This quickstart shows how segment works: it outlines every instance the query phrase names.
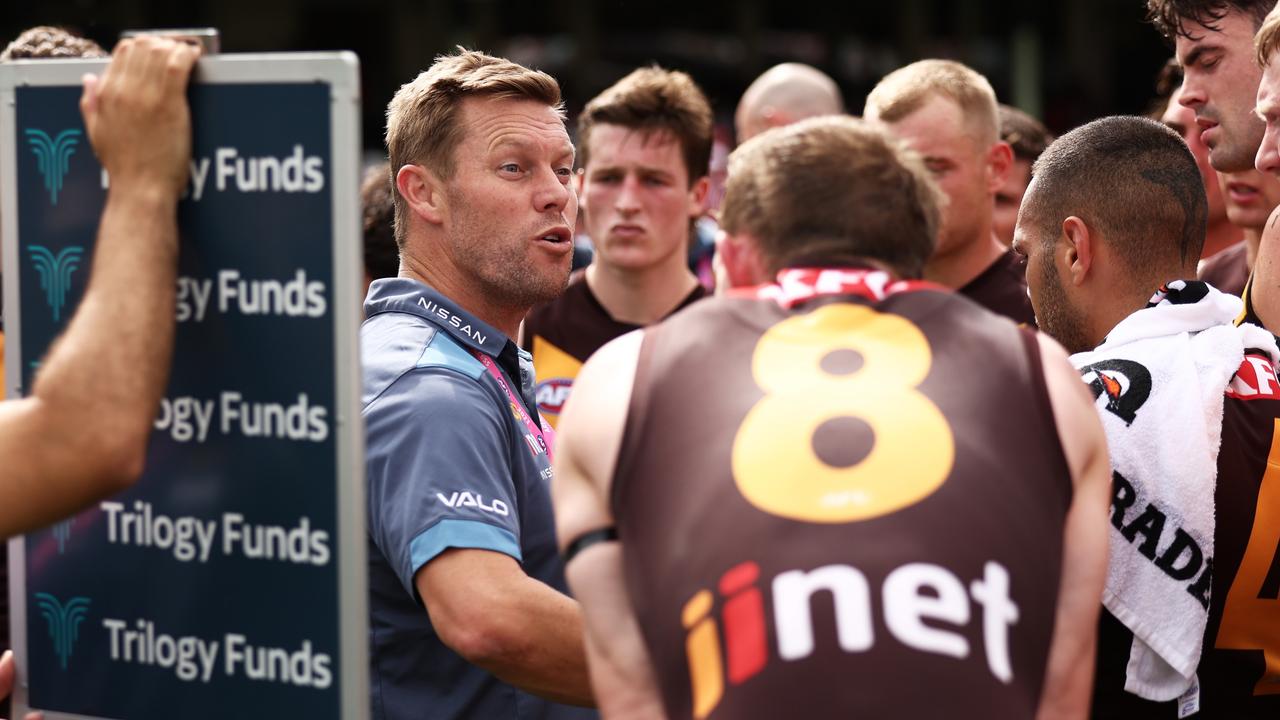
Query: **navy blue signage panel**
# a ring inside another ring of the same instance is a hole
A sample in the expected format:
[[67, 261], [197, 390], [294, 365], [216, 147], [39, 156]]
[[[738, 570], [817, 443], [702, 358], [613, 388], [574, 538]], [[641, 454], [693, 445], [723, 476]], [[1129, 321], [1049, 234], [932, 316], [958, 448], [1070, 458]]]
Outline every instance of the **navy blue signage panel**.
[[[190, 182], [179, 208], [180, 241], [174, 367], [155, 422], [145, 472], [135, 488], [26, 539], [23, 588], [29, 706], [58, 713], [111, 718], [342, 717], [341, 651], [364, 653], [364, 648], [340, 648], [342, 601], [339, 574], [339, 478], [335, 304], [359, 301], [335, 295], [334, 243], [357, 241], [335, 233], [331, 87], [321, 81], [279, 84], [199, 84], [189, 91], [195, 128]], [[19, 259], [19, 288], [21, 389], [25, 394], [51, 341], [68, 323], [89, 276], [97, 225], [109, 182], [92, 152], [78, 108], [79, 86], [15, 87]]]

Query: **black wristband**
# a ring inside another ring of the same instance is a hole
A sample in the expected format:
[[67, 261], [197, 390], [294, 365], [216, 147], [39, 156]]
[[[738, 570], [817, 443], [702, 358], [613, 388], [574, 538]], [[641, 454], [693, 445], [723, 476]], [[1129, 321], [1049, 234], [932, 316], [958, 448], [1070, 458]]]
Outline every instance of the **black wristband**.
[[607, 527], [584, 533], [568, 544], [563, 554], [564, 560], [566, 565], [577, 555], [588, 547], [601, 542], [617, 541], [619, 536], [615, 526]]

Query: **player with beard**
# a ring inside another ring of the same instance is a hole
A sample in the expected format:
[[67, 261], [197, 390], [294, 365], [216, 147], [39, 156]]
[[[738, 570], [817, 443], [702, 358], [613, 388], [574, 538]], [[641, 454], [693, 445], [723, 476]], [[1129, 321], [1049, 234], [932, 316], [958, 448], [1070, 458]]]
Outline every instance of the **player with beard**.
[[[1163, 36], [1174, 43], [1176, 57], [1184, 73], [1178, 102], [1194, 111], [1202, 142], [1210, 149], [1209, 157], [1212, 167], [1219, 172], [1243, 172], [1255, 167], [1266, 124], [1254, 111], [1262, 89], [1263, 68], [1255, 48], [1255, 38], [1268, 14], [1276, 5], [1275, 0], [1147, 0], [1148, 15]], [[1246, 310], [1240, 319], [1266, 325], [1263, 318], [1274, 314], [1270, 331], [1280, 330], [1280, 260], [1273, 264], [1268, 258], [1269, 253], [1265, 244], [1260, 247], [1255, 272], [1265, 273], [1275, 266], [1275, 275], [1257, 278], [1258, 292], [1251, 290], [1252, 280], [1242, 292]], [[1259, 162], [1257, 169], [1266, 171]]]
[[1086, 709], [1105, 548], [1107, 453], [1089, 397], [1055, 344], [938, 285], [918, 281], [936, 241], [942, 196], [919, 158], [875, 124], [831, 116], [764, 132], [733, 152], [723, 216], [722, 264], [734, 290], [615, 341], [588, 360], [564, 415], [555, 489], [559, 537], [574, 592], [585, 608], [592, 679], [605, 710], [635, 718], [932, 717], [944, 702], [956, 718], [1081, 717]]
[[1280, 712], [1280, 695], [1275, 695], [1278, 603], [1265, 581], [1273, 565], [1278, 536], [1271, 508], [1280, 507], [1273, 446], [1280, 406], [1275, 339], [1255, 325], [1233, 325], [1243, 303], [1192, 278], [1203, 240], [1207, 205], [1195, 160], [1172, 130], [1149, 120], [1129, 117], [1098, 120], [1062, 136], [1038, 161], [1019, 219], [1014, 248], [1028, 256], [1028, 280], [1040, 327], [1073, 353], [1072, 360], [1094, 391], [1107, 434], [1115, 473], [1111, 521], [1111, 556], [1100, 635], [1092, 718], [1167, 718], [1199, 711], [1206, 717], [1275, 718]]
[[398, 91], [388, 106], [386, 138], [395, 193], [395, 232], [401, 253], [400, 276], [371, 283], [362, 334], [368, 501], [372, 716], [381, 719], [418, 717], [559, 718], [590, 712], [557, 703], [591, 704], [578, 604], [564, 593], [563, 565], [556, 553], [550, 499], [551, 432], [534, 410], [531, 358], [512, 341], [527, 310], [562, 293], [568, 279], [577, 201], [572, 185], [574, 151], [566, 130], [558, 83], [548, 75], [479, 52], [463, 51], [442, 58]]
[[582, 363], [606, 342], [635, 329], [652, 324], [702, 298], [707, 294], [685, 261], [694, 220], [703, 213], [709, 185], [708, 170], [712, 140], [712, 113], [709, 103], [694, 81], [685, 73], [652, 67], [635, 70], [589, 102], [579, 117], [578, 128], [581, 167], [577, 181], [587, 229], [596, 249], [591, 265], [573, 276], [564, 295], [533, 310], [524, 322], [521, 345], [532, 353], [537, 373], [537, 398], [539, 409], [554, 426]]

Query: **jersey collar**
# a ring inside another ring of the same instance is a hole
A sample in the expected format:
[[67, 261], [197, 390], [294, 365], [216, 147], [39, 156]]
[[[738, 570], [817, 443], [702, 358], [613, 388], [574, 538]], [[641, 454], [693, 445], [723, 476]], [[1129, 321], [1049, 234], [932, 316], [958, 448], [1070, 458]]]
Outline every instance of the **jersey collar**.
[[463, 309], [453, 301], [427, 285], [413, 279], [397, 277], [375, 280], [371, 285], [365, 304], [366, 317], [385, 312], [403, 312], [421, 317], [448, 334], [461, 344], [484, 353], [497, 359], [510, 341], [507, 336]]

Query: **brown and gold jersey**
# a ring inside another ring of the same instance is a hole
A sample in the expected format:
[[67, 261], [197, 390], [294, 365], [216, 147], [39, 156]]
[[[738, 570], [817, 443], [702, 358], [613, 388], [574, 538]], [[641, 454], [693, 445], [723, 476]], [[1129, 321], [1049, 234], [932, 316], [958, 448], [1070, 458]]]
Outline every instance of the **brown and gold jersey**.
[[[1280, 718], [1280, 381], [1266, 354], [1249, 352], [1226, 392], [1214, 503], [1215, 521], [1209, 612], [1198, 675], [1198, 717], [1243, 720]], [[1093, 719], [1137, 720], [1180, 717], [1178, 702], [1151, 703], [1123, 690], [1132, 636], [1126, 627], [1104, 610], [1100, 631]]]
[[1034, 328], [1036, 324], [1034, 313], [1027, 291], [1026, 270], [1026, 258], [1010, 250], [1001, 255], [989, 268], [957, 291], [990, 311], [1004, 316], [1019, 324]]
[[646, 332], [612, 490], [612, 505], [624, 551], [627, 587], [655, 669], [668, 714], [674, 718], [820, 717], [916, 717], [1031, 718], [1039, 702], [1058, 594], [1064, 520], [1072, 493], [1033, 334], [988, 313], [958, 294], [865, 271], [789, 270], [760, 294], [706, 300]]
[[[553, 427], [558, 423], [558, 418], [578, 373], [587, 359], [605, 343], [641, 327], [614, 319], [590, 290], [583, 271], [574, 274], [564, 293], [557, 299], [533, 309], [525, 319], [522, 335], [522, 347], [533, 355], [537, 386], [536, 395], [538, 410]], [[705, 289], [699, 285], [672, 311], [677, 311], [706, 296]]]

